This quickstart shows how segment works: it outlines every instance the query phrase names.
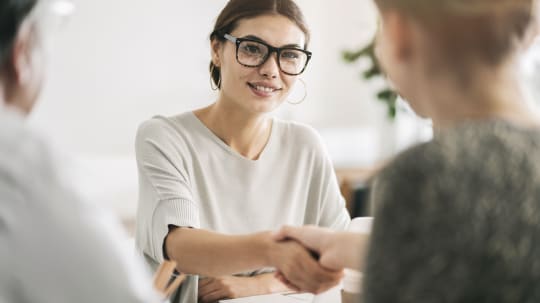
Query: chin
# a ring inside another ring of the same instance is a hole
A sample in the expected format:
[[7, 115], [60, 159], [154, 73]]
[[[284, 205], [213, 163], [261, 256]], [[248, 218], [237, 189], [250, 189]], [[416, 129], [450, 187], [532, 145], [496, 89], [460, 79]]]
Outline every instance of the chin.
[[269, 106], [256, 106], [251, 108], [251, 112], [259, 114], [263, 114], [270, 113], [276, 110], [278, 106], [276, 105], [273, 105]]

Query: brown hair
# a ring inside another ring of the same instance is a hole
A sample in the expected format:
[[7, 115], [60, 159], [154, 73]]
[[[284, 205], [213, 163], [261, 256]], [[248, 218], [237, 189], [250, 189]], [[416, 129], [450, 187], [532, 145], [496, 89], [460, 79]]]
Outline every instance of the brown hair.
[[30, 13], [37, 3], [37, 0], [2, 0], [0, 3], [0, 69], [3, 69], [7, 59], [11, 51], [12, 45], [20, 26]]
[[[229, 33], [236, 28], [240, 20], [252, 18], [264, 15], [280, 15], [286, 17], [297, 25], [305, 35], [306, 41], [304, 48], [307, 48], [310, 38], [310, 33], [303, 15], [300, 9], [293, 0], [230, 0], [220, 13], [217, 19], [212, 32], [210, 35], [210, 40], [218, 39], [224, 41], [222, 34]], [[220, 79], [221, 75], [220, 68], [214, 65], [211, 60], [210, 65], [211, 78], [215, 85], [220, 89], [221, 83]]]
[[505, 60], [507, 56], [515, 50], [519, 42], [523, 40], [533, 19], [534, 0], [374, 0], [381, 10], [395, 10], [405, 13], [421, 24], [429, 33], [435, 47], [442, 51], [444, 56], [452, 62], [457, 61], [461, 62], [473, 60], [481, 60], [489, 64], [496, 65]]

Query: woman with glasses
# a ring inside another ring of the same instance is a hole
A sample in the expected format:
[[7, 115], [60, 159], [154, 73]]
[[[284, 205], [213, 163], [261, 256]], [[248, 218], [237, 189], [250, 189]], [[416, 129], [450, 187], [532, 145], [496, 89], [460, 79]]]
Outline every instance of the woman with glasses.
[[[178, 262], [177, 270], [191, 275], [178, 292], [174, 302], [212, 302], [224, 298], [232, 298], [289, 290], [271, 273], [275, 269], [297, 278], [303, 289], [317, 293], [336, 284], [341, 276], [341, 271], [329, 271], [320, 266], [305, 249], [295, 242], [274, 243], [270, 231], [284, 224], [296, 225], [311, 224], [337, 229], [344, 229], [350, 221], [331, 163], [319, 137], [313, 129], [297, 123], [282, 121], [271, 116], [272, 112], [286, 101], [291, 90], [310, 61], [311, 53], [307, 50], [309, 33], [301, 11], [292, 0], [231, 0], [221, 12], [210, 36], [211, 52], [210, 74], [212, 85], [220, 91], [217, 100], [208, 107], [170, 117], [158, 117], [143, 123], [138, 132], [136, 143], [140, 185], [140, 194], [136, 238], [138, 248], [153, 267], [168, 258]], [[317, 277], [306, 283], [308, 277]]]
[[[381, 29], [378, 36], [378, 56], [388, 76], [418, 114], [432, 119], [435, 132], [434, 139], [402, 153], [380, 173], [372, 191], [372, 201], [377, 207], [371, 239], [364, 235], [338, 234], [314, 227], [284, 228], [278, 237], [296, 239], [319, 254], [321, 262], [329, 268], [338, 269], [345, 266], [364, 268], [363, 302], [451, 302], [540, 302], [540, 119], [526, 104], [518, 74], [519, 62], [529, 36], [534, 33], [534, 0], [442, 0], [438, 1], [400, 0], [375, 0], [382, 17]], [[358, 259], [348, 258], [350, 250], [356, 250]], [[367, 259], [359, 259], [367, 249]]]

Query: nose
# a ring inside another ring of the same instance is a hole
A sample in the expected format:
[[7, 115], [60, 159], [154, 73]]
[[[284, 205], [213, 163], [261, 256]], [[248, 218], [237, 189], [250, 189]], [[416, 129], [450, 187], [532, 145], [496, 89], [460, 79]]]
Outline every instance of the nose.
[[267, 78], [273, 79], [277, 78], [277, 77], [279, 73], [279, 68], [278, 64], [277, 53], [272, 53], [264, 63], [259, 68], [259, 70], [260, 74]]

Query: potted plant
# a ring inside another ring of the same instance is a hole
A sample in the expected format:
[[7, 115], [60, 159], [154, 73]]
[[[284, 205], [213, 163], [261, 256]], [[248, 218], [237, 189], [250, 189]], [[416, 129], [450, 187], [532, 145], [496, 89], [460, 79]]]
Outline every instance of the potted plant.
[[[367, 70], [363, 71], [361, 76], [365, 79], [371, 79], [377, 77], [384, 77], [380, 64], [375, 55], [375, 37], [368, 45], [358, 50], [347, 50], [342, 53], [343, 60], [348, 63], [352, 63], [355, 62], [361, 58], [365, 58], [370, 61], [371, 65]], [[388, 117], [393, 120], [395, 119], [397, 112], [396, 103], [398, 95], [387, 84], [384, 88], [377, 92], [377, 99], [386, 104]]]

